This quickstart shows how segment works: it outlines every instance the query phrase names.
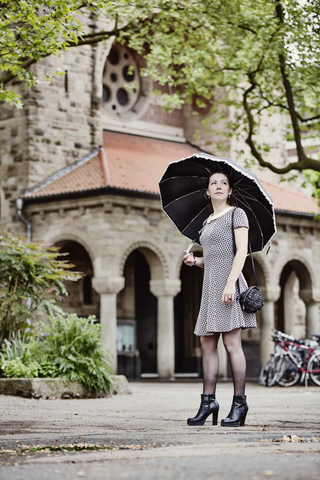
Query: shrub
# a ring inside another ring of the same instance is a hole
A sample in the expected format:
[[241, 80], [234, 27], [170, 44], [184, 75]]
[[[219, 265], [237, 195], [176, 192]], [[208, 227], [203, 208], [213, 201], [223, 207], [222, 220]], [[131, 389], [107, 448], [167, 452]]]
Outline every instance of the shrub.
[[21, 335], [20, 330], [10, 343], [6, 338], [3, 344], [3, 350], [1, 354], [1, 366], [4, 376], [9, 377], [26, 378], [38, 377], [39, 365], [35, 359], [38, 344], [36, 340], [32, 338], [27, 339], [25, 334]]
[[66, 314], [58, 307], [54, 307], [54, 313], [50, 318], [50, 324], [44, 326], [44, 330], [47, 334], [46, 338], [40, 345], [41, 355], [48, 361], [50, 361], [59, 368], [60, 376], [81, 382], [90, 390], [94, 389], [98, 392], [106, 391], [110, 389], [113, 374], [110, 364], [110, 353], [102, 347], [101, 334], [101, 325], [96, 322], [96, 317], [92, 316], [85, 318], [78, 317], [76, 314]]
[[0, 239], [0, 342], [6, 337], [10, 342], [18, 331], [28, 327], [32, 318], [37, 312], [50, 311], [51, 307], [67, 293], [63, 281], [68, 280], [77, 280], [82, 275], [69, 269], [74, 266], [67, 261], [59, 259], [61, 255], [55, 247], [47, 249], [42, 243], [29, 243], [23, 238], [17, 238], [7, 233], [1, 233]]
[[3, 371], [4, 376], [10, 378], [10, 377], [17, 378], [34, 378], [39, 376], [39, 365], [37, 361], [31, 360], [27, 363], [23, 362], [22, 357], [18, 357], [11, 360], [3, 360], [1, 367]]
[[45, 336], [39, 338], [40, 342], [19, 333], [11, 342], [4, 340], [4, 348], [1, 353], [0, 366], [5, 377], [27, 378], [44, 377], [60, 377], [80, 382], [86, 386], [90, 392], [94, 389], [97, 393], [109, 391], [113, 375], [110, 365], [110, 353], [102, 347], [101, 334], [101, 325], [96, 323], [96, 317], [82, 318], [74, 314], [65, 314], [60, 307], [53, 307], [53, 313], [50, 317], [50, 324], [42, 326]]

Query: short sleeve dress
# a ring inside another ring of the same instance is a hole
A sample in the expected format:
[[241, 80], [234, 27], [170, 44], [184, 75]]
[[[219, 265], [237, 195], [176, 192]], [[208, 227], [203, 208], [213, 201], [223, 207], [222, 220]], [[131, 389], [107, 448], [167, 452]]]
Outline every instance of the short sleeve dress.
[[[232, 214], [234, 207], [224, 214], [208, 223], [206, 225], [200, 237], [200, 242], [203, 248], [204, 266], [204, 274], [201, 303], [198, 317], [194, 333], [199, 336], [206, 336], [211, 335], [217, 332], [227, 332], [238, 328], [247, 329], [257, 327], [255, 314], [247, 313], [242, 310], [238, 298], [230, 305], [223, 305], [221, 301], [222, 295], [233, 264], [234, 256], [232, 234]], [[236, 208], [234, 215], [234, 228], [245, 227], [249, 228], [248, 219], [244, 210], [240, 208]], [[248, 286], [242, 272], [240, 273], [239, 280], [240, 292], [246, 290]]]

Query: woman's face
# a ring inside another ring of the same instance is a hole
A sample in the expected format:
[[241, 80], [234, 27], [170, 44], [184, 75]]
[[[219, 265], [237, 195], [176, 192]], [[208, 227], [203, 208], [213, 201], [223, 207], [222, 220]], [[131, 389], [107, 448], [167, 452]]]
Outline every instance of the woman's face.
[[216, 173], [211, 175], [206, 193], [210, 196], [213, 201], [217, 200], [220, 201], [227, 201], [228, 197], [232, 193], [232, 189], [229, 183], [228, 177], [222, 173]]

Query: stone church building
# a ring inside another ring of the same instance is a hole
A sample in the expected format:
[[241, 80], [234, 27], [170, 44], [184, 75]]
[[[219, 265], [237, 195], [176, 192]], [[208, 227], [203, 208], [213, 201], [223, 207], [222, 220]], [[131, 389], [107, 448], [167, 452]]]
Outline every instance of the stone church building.
[[[151, 80], [138, 74], [144, 60], [127, 47], [109, 43], [72, 49], [59, 58], [49, 57], [35, 67], [41, 82], [29, 91], [20, 83], [13, 86], [22, 95], [24, 110], [17, 110], [5, 104], [0, 105], [1, 182], [0, 187], [0, 226], [16, 234], [25, 234], [27, 225], [31, 240], [58, 246], [85, 276], [79, 282], [67, 284], [69, 295], [63, 303], [64, 310], [84, 316], [95, 314], [102, 325], [103, 342], [113, 355], [113, 369], [131, 378], [158, 376], [162, 379], [172, 379], [176, 376], [201, 376], [201, 355], [199, 339], [193, 335], [201, 295], [202, 269], [186, 267], [182, 262], [183, 251], [190, 242], [179, 233], [162, 211], [159, 199], [158, 182], [169, 162], [203, 151], [216, 155], [233, 156], [243, 145], [229, 138], [219, 137], [201, 128], [201, 120], [210, 112], [190, 106], [168, 113], [162, 108], [160, 98], [149, 94], [156, 87]], [[309, 190], [303, 190], [299, 178], [295, 184], [280, 183], [276, 175], [255, 169], [264, 187], [273, 197], [276, 211], [277, 229], [269, 254], [257, 253], [255, 257], [258, 279], [265, 301], [263, 309], [257, 315], [259, 328], [243, 333], [243, 343], [248, 365], [248, 377], [257, 377], [261, 363], [267, 360], [273, 349], [270, 329], [277, 328], [300, 337], [319, 332], [320, 278], [320, 223], [314, 218], [319, 209]], [[271, 135], [268, 123], [261, 127], [261, 136], [268, 139], [271, 149], [269, 154], [280, 166], [289, 160], [281, 126], [284, 119], [274, 116], [272, 126], [279, 126]], [[221, 348], [220, 375], [226, 377], [231, 374], [225, 353]], [[44, 75], [51, 74], [58, 66], [67, 72], [63, 77], [54, 77], [49, 85], [43, 79]], [[249, 283], [253, 282], [250, 263], [246, 263], [244, 273]], [[196, 142], [194, 134], [200, 127], [200, 138]], [[223, 141], [223, 152], [216, 147]], [[19, 197], [20, 205], [17, 212], [16, 201]]]

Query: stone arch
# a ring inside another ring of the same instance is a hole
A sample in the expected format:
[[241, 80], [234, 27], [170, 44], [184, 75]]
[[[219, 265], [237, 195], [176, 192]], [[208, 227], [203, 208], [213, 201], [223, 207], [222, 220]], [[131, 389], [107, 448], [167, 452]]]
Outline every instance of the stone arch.
[[100, 257], [100, 249], [96, 242], [89, 237], [88, 234], [78, 230], [74, 228], [61, 228], [57, 231], [56, 229], [52, 229], [47, 232], [43, 239], [46, 244], [52, 245], [59, 242], [68, 240], [69, 241], [74, 241], [78, 243], [85, 248], [88, 253], [92, 263], [95, 277], [97, 274], [97, 266], [96, 266], [98, 258]]
[[169, 278], [169, 266], [167, 260], [165, 256], [158, 246], [149, 241], [141, 240], [143, 241], [137, 241], [133, 243], [125, 249], [120, 258], [119, 267], [119, 275], [122, 276], [123, 274], [125, 263], [128, 257], [134, 250], [138, 249], [143, 253], [147, 260], [149, 264], [151, 275], [151, 279], [154, 280]]
[[303, 251], [295, 249], [288, 252], [287, 254], [280, 257], [274, 266], [274, 277], [277, 285], [279, 285], [283, 274], [286, 274], [285, 269], [289, 267], [296, 272], [298, 278], [300, 283], [300, 294], [304, 300], [312, 300], [313, 292], [317, 285], [317, 275], [310, 261], [310, 257], [306, 255]]
[[54, 243], [54, 246], [57, 247], [62, 255], [66, 255], [64, 259], [72, 264], [74, 270], [82, 273], [82, 276], [76, 282], [66, 280], [64, 284], [68, 294], [63, 300], [61, 305], [65, 312], [77, 313], [80, 316], [94, 315], [99, 319], [99, 305], [100, 301], [99, 294], [92, 288], [92, 281], [94, 274], [93, 264], [90, 256], [86, 248], [77, 241], [68, 238]]
[[[257, 277], [259, 287], [264, 287], [270, 283], [272, 277], [270, 271], [271, 267], [269, 262], [267, 261], [266, 256], [260, 252], [253, 255], [254, 261]], [[250, 255], [248, 255], [246, 259], [246, 270], [250, 272], [250, 277], [251, 281], [250, 283], [254, 281], [254, 277], [252, 269], [252, 265]]]
[[99, 97], [100, 93], [102, 84], [103, 72], [105, 63], [114, 42], [114, 38], [112, 37], [106, 40], [106, 43], [102, 42], [96, 45], [97, 52], [96, 53], [95, 79], [95, 86]]
[[303, 251], [293, 250], [277, 261], [275, 272], [275, 277], [278, 281], [281, 291], [279, 299], [277, 303], [277, 328], [283, 330], [287, 333], [300, 337], [305, 336], [308, 329], [308, 322], [306, 316], [306, 310], [308, 305], [313, 299], [316, 286], [316, 275], [309, 258], [305, 255]]

